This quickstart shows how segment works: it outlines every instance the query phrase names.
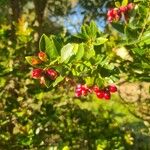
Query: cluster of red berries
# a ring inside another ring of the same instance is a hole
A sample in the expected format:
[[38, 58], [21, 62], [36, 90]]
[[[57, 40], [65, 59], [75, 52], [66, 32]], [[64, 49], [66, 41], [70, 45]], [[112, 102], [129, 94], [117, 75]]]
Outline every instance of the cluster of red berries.
[[78, 97], [83, 96], [81, 95], [86, 96], [89, 94], [87, 93], [92, 93], [92, 89], [90, 88], [86, 85], [84, 85], [78, 84], [75, 91], [75, 96]]
[[81, 95], [86, 96], [87, 96], [89, 92], [90, 93], [95, 92], [96, 96], [100, 99], [104, 99], [109, 100], [111, 97], [111, 93], [115, 93], [117, 91], [117, 87], [114, 85], [110, 85], [102, 89], [97, 86], [89, 87], [87, 85], [83, 85], [79, 84], [79, 86], [78, 84], [75, 90], [75, 96], [78, 97], [83, 96]]
[[37, 79], [39, 79], [41, 84], [45, 84], [45, 78], [47, 78], [51, 80], [55, 80], [58, 76], [57, 70], [56, 72], [55, 70], [50, 68], [48, 69], [37, 68], [32, 70], [32, 75], [31, 73], [32, 78]]
[[97, 86], [95, 86], [94, 85], [93, 90], [96, 94], [96, 95], [99, 99], [103, 99], [103, 98], [107, 100], [109, 100], [111, 97], [111, 93], [115, 93], [117, 91], [117, 87], [114, 85], [109, 85], [109, 86], [102, 88], [102, 89]]
[[[45, 84], [45, 78], [47, 78], [51, 80], [55, 80], [58, 76], [58, 72], [55, 70], [51, 68], [45, 69], [39, 68], [35, 68], [37, 69], [33, 69], [31, 74], [32, 78], [37, 79], [39, 79], [41, 84]], [[33, 58], [32, 61], [32, 65], [35, 65], [40, 63], [45, 62], [48, 60], [47, 57], [46, 53], [45, 53], [41, 51], [41, 52], [38, 53], [38, 59], [36, 58], [37, 59]]]
[[129, 4], [125, 6], [121, 6], [120, 8], [115, 8], [108, 10], [107, 15], [107, 20], [110, 22], [115, 21], [119, 21], [117, 20], [121, 19], [122, 14], [124, 14], [125, 18], [127, 18], [126, 15], [128, 12], [134, 8], [134, 4], [133, 3], [129, 3]]

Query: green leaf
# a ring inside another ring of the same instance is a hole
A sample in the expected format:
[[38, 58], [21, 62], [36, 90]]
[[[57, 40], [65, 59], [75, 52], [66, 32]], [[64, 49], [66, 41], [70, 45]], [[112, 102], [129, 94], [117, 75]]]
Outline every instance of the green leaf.
[[1, 77], [0, 78], [0, 88], [4, 87], [6, 82], [6, 79]]
[[79, 45], [77, 44], [73, 44], [74, 48], [73, 49], [74, 54], [77, 54]]
[[46, 77], [47, 78], [43, 78], [44, 82], [43, 82], [46, 87], [49, 88], [52, 84], [53, 82], [54, 81], [50, 79]]
[[145, 52], [145, 49], [142, 49], [137, 47], [137, 48], [132, 49], [133, 51], [141, 56], [145, 54], [146, 50]]
[[107, 40], [108, 42], [108, 39], [103, 37], [99, 37], [99, 39], [98, 37], [94, 43], [94, 45], [101, 45], [105, 43]]
[[120, 2], [116, 1], [118, 2], [115, 2], [115, 6], [118, 8], [121, 6]]
[[61, 64], [63, 62], [67, 63], [71, 57], [72, 56], [75, 54], [74, 51], [74, 45], [69, 43], [68, 44], [64, 46], [61, 50]]
[[137, 40], [138, 34], [138, 33], [137, 29], [133, 29], [128, 26], [126, 26], [124, 31], [127, 38], [128, 38], [128, 42], [129, 41], [135, 40], [133, 41]]
[[90, 47], [86, 45], [84, 46], [85, 52], [85, 57], [86, 59], [90, 59], [90, 58], [95, 56], [95, 51], [93, 46]]
[[128, 0], [123, 0], [122, 2], [122, 6], [126, 6], [128, 4]]
[[57, 48], [58, 54], [60, 52], [61, 48], [62, 48], [64, 43], [63, 44], [63, 40], [61, 36], [51, 36], [51, 38], [52, 38], [56, 48]]
[[100, 77], [98, 78], [96, 78], [95, 83], [97, 86], [102, 87], [103, 87], [104, 83], [104, 80]]
[[83, 36], [85, 40], [86, 38], [86, 40], [91, 38], [92, 39], [96, 38], [98, 30], [96, 23], [93, 21], [91, 21], [90, 25], [88, 25], [86, 24], [81, 27], [81, 34], [78, 35], [79, 39], [81, 37], [82, 38]]
[[84, 24], [81, 28], [81, 35], [80, 33], [81, 37], [85, 37], [83, 38], [87, 40], [89, 37], [89, 36], [85, 27], [85, 26]]
[[145, 31], [147, 32], [144, 32], [143, 36], [141, 38], [141, 43], [142, 41], [144, 45], [144, 42], [146, 44], [150, 44], [150, 31]]
[[57, 77], [53, 84], [53, 87], [57, 86], [58, 84], [59, 83], [64, 80], [65, 77], [64, 77], [60, 75], [60, 76]]
[[94, 77], [86, 77], [85, 79], [86, 85], [91, 86], [93, 85], [94, 81]]
[[113, 28], [117, 30], [118, 32], [123, 33], [124, 33], [124, 25], [122, 24], [112, 22], [111, 24]]
[[76, 54], [76, 60], [81, 60], [84, 55], [84, 46], [82, 42], [81, 44], [79, 44], [78, 48], [78, 52]]
[[96, 38], [96, 35], [98, 31], [98, 29], [95, 22], [93, 21], [91, 21], [90, 26], [90, 33], [92, 38]]
[[51, 60], [57, 58], [59, 56], [57, 50], [57, 49], [54, 42], [52, 37], [48, 38], [50, 37], [47, 37], [44, 33], [41, 37], [39, 44], [39, 47], [41, 51], [45, 51], [47, 55], [48, 55]]

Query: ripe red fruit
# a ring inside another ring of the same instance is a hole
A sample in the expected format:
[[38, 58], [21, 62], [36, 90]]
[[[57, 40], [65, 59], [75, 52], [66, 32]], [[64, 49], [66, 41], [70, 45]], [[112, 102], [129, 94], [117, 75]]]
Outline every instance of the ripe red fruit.
[[104, 92], [104, 97], [107, 101], [108, 100], [111, 98], [111, 94], [108, 92]]
[[134, 8], [134, 4], [133, 3], [129, 3], [127, 6], [128, 10], [132, 10]]
[[51, 80], [55, 80], [57, 78], [58, 74], [54, 69], [48, 69], [47, 68], [46, 73], [48, 76], [48, 78], [49, 76]]
[[39, 59], [45, 62], [47, 61], [47, 57], [46, 53], [45, 53], [41, 51], [41, 52], [38, 53], [38, 55]]
[[93, 88], [94, 93], [95, 92], [99, 92], [100, 91], [99, 87], [95, 85]]
[[113, 14], [113, 9], [109, 9], [107, 13], [107, 16], [111, 16], [112, 18]]
[[78, 88], [82, 88], [82, 86], [83, 85], [79, 84], [75, 87]]
[[117, 91], [117, 87], [114, 85], [109, 85], [108, 87], [109, 91], [113, 93]]
[[110, 22], [114, 21], [118, 21], [120, 18], [120, 12], [118, 8], [116, 8], [108, 10], [107, 15], [107, 20]]
[[76, 92], [81, 92], [82, 94], [82, 88], [78, 88], [77, 87]]
[[78, 84], [76, 87], [75, 92], [75, 96], [78, 97], [83, 96], [81, 95], [86, 96], [89, 94], [87, 93], [92, 93], [92, 89], [90, 88], [85, 84], [86, 85]]
[[78, 97], [79, 97], [83, 94], [80, 92], [75, 92], [75, 96]]
[[87, 96], [88, 92], [86, 89], [82, 89], [82, 95]]
[[104, 98], [104, 93], [105, 95], [104, 91], [100, 91], [96, 92], [97, 97], [101, 99]]
[[126, 6], [121, 6], [119, 9], [120, 13], [125, 13], [128, 9], [128, 7]]
[[39, 79], [42, 75], [43, 69], [39, 68], [32, 70], [32, 75], [31, 73], [32, 78], [37, 79]]

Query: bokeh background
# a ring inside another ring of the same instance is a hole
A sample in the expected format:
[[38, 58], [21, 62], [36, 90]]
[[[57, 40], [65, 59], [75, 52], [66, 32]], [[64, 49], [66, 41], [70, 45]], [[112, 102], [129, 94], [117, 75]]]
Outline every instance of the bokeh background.
[[30, 67], [25, 60], [25, 56], [37, 54], [39, 50], [38, 42], [43, 32], [47, 35], [53, 34], [62, 35], [70, 35], [80, 32], [80, 26], [84, 23], [88, 24], [91, 20], [95, 20], [102, 33], [108, 30], [106, 15], [107, 9], [114, 6], [114, 0], [0, 0], [0, 150], [70, 150], [144, 150], [150, 150], [150, 101], [149, 88], [150, 84], [147, 82], [141, 82], [131, 83], [121, 82], [118, 86], [118, 94], [114, 95], [110, 101], [99, 101], [96, 97], [92, 96], [87, 99], [84, 98], [80, 99], [74, 98], [73, 90], [66, 86], [53, 89], [48, 89], [40, 85], [30, 77]]

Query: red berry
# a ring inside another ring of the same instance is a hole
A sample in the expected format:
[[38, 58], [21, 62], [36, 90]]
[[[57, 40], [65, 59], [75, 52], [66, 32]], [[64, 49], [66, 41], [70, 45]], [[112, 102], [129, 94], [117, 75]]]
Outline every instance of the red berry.
[[86, 90], [88, 90], [88, 86], [85, 84], [86, 85], [82, 85], [82, 88]]
[[104, 91], [100, 91], [96, 92], [97, 97], [101, 99], [104, 98]]
[[111, 16], [112, 18], [113, 14], [113, 9], [110, 9], [109, 11], [108, 9], [107, 16]]
[[110, 92], [114, 93], [115, 92], [117, 91], [117, 87], [114, 85], [109, 85], [108, 87]]
[[78, 97], [79, 97], [83, 94], [80, 92], [75, 92], [75, 96]]
[[77, 87], [76, 92], [82, 92], [82, 88], [78, 88]]
[[88, 92], [86, 89], [82, 89], [82, 95], [87, 96]]
[[49, 76], [51, 80], [55, 80], [57, 78], [58, 74], [54, 69], [47, 69], [46, 72], [48, 76]]
[[108, 22], [112, 22], [113, 20], [114, 19], [110, 16], [108, 17], [107, 18]]
[[120, 13], [125, 13], [128, 9], [128, 7], [126, 6], [121, 6], [119, 9]]
[[75, 93], [76, 97], [80, 97], [82, 95], [87, 96], [88, 92], [92, 92], [92, 90], [86, 85], [84, 85], [78, 84], [76, 87]]
[[118, 21], [120, 18], [120, 13], [118, 12], [120, 12], [118, 8], [116, 8], [108, 10], [107, 15], [107, 20], [110, 22], [114, 21]]
[[110, 93], [108, 92], [104, 92], [104, 98], [107, 100], [109, 100], [111, 97]]
[[82, 86], [83, 85], [79, 84], [75, 87], [78, 88], [82, 88]]
[[32, 78], [39, 79], [42, 75], [43, 69], [39, 68], [32, 70]]
[[100, 91], [99, 87], [95, 85], [93, 88], [94, 93], [95, 92], [99, 92]]
[[132, 10], [134, 8], [134, 4], [133, 3], [129, 3], [127, 6], [128, 10]]
[[47, 61], [47, 57], [46, 53], [45, 53], [41, 51], [41, 52], [38, 53], [38, 58], [39, 56], [40, 60], [45, 61]]

